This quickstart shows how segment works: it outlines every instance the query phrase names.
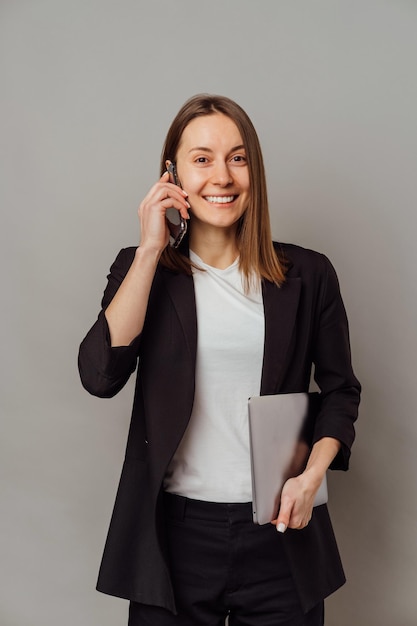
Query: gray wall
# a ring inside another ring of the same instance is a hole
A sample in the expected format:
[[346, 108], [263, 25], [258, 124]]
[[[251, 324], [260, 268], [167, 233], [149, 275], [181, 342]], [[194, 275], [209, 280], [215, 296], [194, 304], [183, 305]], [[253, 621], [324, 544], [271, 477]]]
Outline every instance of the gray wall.
[[328, 626], [410, 626], [416, 624], [417, 519], [415, 390], [416, 386], [416, 218], [417, 4], [407, 0], [282, 0], [249, 1], [137, 0], [3, 0], [0, 9], [1, 109], [1, 268], [2, 298], [0, 402], [1, 408], [0, 623], [4, 626], [110, 626], [126, 624], [127, 603], [93, 591], [122, 461], [132, 396], [131, 383], [115, 400], [92, 399], [80, 386], [75, 364], [78, 344], [96, 316], [107, 270], [120, 247], [138, 242], [137, 205], [157, 176], [160, 148], [170, 120], [187, 97], [201, 91], [222, 93], [239, 101], [252, 117], [263, 144], [268, 177], [274, 236], [325, 252], [337, 267], [350, 320], [354, 361], [365, 392], [350, 473], [331, 475], [331, 508], [349, 583], [327, 602]]

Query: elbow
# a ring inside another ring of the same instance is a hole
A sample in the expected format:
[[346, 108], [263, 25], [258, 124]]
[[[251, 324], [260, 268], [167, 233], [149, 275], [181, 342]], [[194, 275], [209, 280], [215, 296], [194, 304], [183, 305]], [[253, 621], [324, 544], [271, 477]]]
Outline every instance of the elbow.
[[96, 397], [101, 398], [112, 398], [118, 393], [119, 389], [115, 386], [110, 385], [96, 380], [92, 381], [81, 378], [82, 385], [87, 392]]
[[114, 384], [112, 385], [110, 381], [104, 378], [98, 374], [94, 375], [90, 372], [86, 375], [80, 370], [80, 377], [83, 388], [89, 393], [94, 396], [101, 398], [110, 398], [115, 396], [119, 390]]
[[79, 356], [78, 361], [78, 367], [81, 383], [85, 390], [92, 395], [101, 398], [112, 398], [117, 394], [124, 385], [126, 381], [122, 381], [108, 376], [99, 371], [90, 363], [86, 363]]

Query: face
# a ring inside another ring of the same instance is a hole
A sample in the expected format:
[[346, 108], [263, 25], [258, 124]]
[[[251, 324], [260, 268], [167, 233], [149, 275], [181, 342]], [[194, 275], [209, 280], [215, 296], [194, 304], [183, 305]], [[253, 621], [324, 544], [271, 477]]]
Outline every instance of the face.
[[197, 227], [199, 231], [210, 229], [227, 229], [234, 233], [239, 219], [244, 213], [248, 205], [250, 194], [249, 171], [243, 141], [236, 124], [228, 117], [222, 114], [217, 113], [196, 118], [190, 122], [183, 132], [176, 157], [178, 177], [184, 190], [189, 194], [188, 200], [191, 206], [193, 233]]

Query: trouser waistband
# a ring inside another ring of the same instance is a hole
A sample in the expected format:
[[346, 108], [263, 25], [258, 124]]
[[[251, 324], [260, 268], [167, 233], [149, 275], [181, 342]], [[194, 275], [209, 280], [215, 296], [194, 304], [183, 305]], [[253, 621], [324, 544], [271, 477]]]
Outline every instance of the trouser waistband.
[[164, 496], [166, 508], [171, 517], [178, 519], [192, 518], [197, 519], [222, 522], [253, 521], [252, 502], [240, 503], [221, 503], [198, 500], [188, 498], [171, 493], [165, 492]]

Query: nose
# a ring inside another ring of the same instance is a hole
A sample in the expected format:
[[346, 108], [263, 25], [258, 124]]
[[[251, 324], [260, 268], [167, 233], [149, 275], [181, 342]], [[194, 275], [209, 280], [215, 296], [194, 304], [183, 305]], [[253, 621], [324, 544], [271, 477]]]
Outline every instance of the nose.
[[213, 183], [223, 187], [230, 185], [233, 181], [229, 168], [227, 163], [223, 161], [215, 163], [215, 168], [213, 172]]

